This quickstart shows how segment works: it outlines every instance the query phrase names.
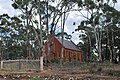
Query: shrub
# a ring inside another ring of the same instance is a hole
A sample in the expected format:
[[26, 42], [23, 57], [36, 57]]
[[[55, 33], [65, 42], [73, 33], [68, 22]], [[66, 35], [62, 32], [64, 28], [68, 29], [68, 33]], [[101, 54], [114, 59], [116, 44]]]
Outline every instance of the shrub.
[[59, 63], [59, 59], [51, 59], [51, 62], [54, 63]]
[[103, 68], [99, 67], [98, 66], [97, 71], [101, 72], [103, 70], [101, 69]]

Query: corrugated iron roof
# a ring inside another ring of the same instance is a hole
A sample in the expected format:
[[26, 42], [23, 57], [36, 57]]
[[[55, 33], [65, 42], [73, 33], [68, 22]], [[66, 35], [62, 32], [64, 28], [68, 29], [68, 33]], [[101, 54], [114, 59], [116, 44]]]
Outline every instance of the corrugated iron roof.
[[[73, 41], [69, 41], [64, 39], [63, 42], [63, 46], [68, 49], [79, 51], [82, 51], [76, 46], [78, 45], [75, 45]], [[60, 43], [62, 44], [62, 39], [61, 38], [57, 38]]]

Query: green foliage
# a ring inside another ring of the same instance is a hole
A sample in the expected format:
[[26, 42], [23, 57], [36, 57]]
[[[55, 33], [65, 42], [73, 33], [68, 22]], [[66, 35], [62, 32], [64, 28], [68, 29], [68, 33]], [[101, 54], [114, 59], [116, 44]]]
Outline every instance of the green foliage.
[[81, 7], [82, 7], [83, 2], [81, 1], [83, 0], [77, 0], [78, 2], [78, 6]]
[[15, 4], [12, 4], [12, 8], [13, 7], [16, 9], [20, 8], [16, 5], [18, 4], [13, 3]]
[[107, 75], [111, 76], [115, 76], [119, 77], [120, 75], [120, 71], [113, 71], [111, 70], [107, 72]]
[[39, 78], [31, 78], [33, 79], [29, 79], [32, 80], [42, 80]]
[[102, 67], [101, 67], [98, 65], [93, 63], [92, 65], [92, 63], [88, 66], [91, 66], [89, 68], [89, 72], [92, 73], [101, 72], [102, 71]]
[[94, 73], [96, 68], [96, 65], [95, 64], [91, 64], [89, 70], [90, 73]]
[[[96, 44], [96, 38], [100, 38], [98, 37], [100, 36], [96, 37], [95, 36], [94, 34], [102, 34], [102, 43], [100, 44], [105, 45], [107, 46], [105, 47], [103, 46], [103, 55], [111, 53], [108, 51], [107, 53], [108, 48], [107, 47], [110, 46], [112, 51], [116, 51], [120, 49], [119, 41], [120, 39], [119, 29], [120, 29], [117, 25], [119, 25], [120, 21], [120, 12], [115, 9], [112, 4], [117, 3], [117, 0], [112, 0], [109, 2], [110, 0], [105, 0], [107, 1], [101, 0], [62, 0], [61, 3], [56, 6], [52, 6], [51, 4], [48, 4], [48, 13], [46, 16], [47, 11], [46, 10], [46, 3], [48, 2], [42, 1], [41, 0], [40, 11], [41, 9], [42, 21], [42, 26], [49, 24], [44, 20], [48, 18], [51, 19], [51, 25], [52, 23], [51, 32], [54, 32], [55, 27], [59, 21], [60, 17], [64, 14], [60, 11], [62, 10], [66, 12], [69, 12], [72, 8], [74, 4], [74, 3], [78, 5], [79, 9], [80, 10], [84, 10], [89, 11], [87, 12], [91, 14], [89, 16], [85, 17], [86, 19], [80, 22], [80, 24], [76, 30], [76, 31], [80, 31], [86, 34], [79, 35], [79, 38], [84, 41], [84, 45], [83, 43], [79, 43], [80, 48], [84, 51], [85, 55], [90, 56], [92, 52], [93, 49], [97, 49], [95, 48]], [[12, 6], [16, 9], [20, 9], [24, 11], [22, 12], [28, 12], [28, 15], [27, 15], [23, 13], [23, 14], [18, 17], [14, 16], [15, 17], [11, 17], [7, 14], [0, 15], [0, 22], [1, 20], [0, 27], [0, 32], [2, 35], [2, 39], [4, 42], [4, 51], [2, 51], [8, 55], [10, 54], [13, 56], [10, 56], [11, 58], [15, 56], [17, 57], [17, 52], [21, 51], [21, 52], [25, 53], [25, 57], [27, 52], [26, 47], [29, 45], [31, 49], [31, 52], [37, 56], [35, 53], [37, 53], [38, 47], [38, 39], [37, 41], [35, 34], [36, 36], [35, 30], [39, 36], [40, 34], [40, 30], [41, 29], [37, 28], [34, 29], [32, 23], [29, 22], [30, 23], [28, 27], [28, 25], [25, 25], [25, 18], [26, 20], [28, 16], [29, 18], [29, 20], [28, 21], [32, 20], [37, 26], [38, 27], [38, 21], [33, 19], [38, 13], [38, 0], [13, 0], [16, 2], [13, 2]], [[66, 39], [71, 39], [72, 36], [66, 33], [64, 33]], [[43, 34], [44, 39], [46, 39], [46, 31], [42, 30], [44, 31]], [[61, 36], [61, 33], [58, 33], [57, 36]], [[114, 44], [112, 38], [114, 35]], [[110, 44], [108, 44], [108, 39], [110, 42]], [[116, 50], [114, 47], [115, 45], [117, 48]], [[53, 3], [56, 0], [52, 0]], [[108, 27], [108, 32], [106, 30]], [[72, 24], [75, 25], [76, 23]], [[43, 27], [44, 29], [46, 28], [44, 27]], [[40, 36], [37, 37], [40, 38]], [[29, 41], [26, 40], [29, 39]], [[83, 16], [84, 18], [84, 13]], [[108, 33], [108, 37], [107, 36]], [[34, 44], [34, 48], [33, 46]], [[105, 51], [106, 49], [106, 53]]]
[[99, 24], [99, 16], [96, 16], [95, 21], [95, 25]]
[[11, 5], [16, 9], [17, 9], [21, 7], [23, 8], [25, 5], [29, 5], [27, 4], [33, 0], [15, 0], [15, 2]]
[[[73, 37], [65, 32], [63, 34], [65, 39], [69, 40]], [[56, 35], [57, 37], [61, 37], [62, 33], [57, 33]]]
[[108, 72], [108, 75], [113, 76], [113, 72], [109, 71], [111, 72]]
[[101, 72], [102, 70], [101, 66], [100, 68], [99, 66], [97, 69], [98, 72]]
[[59, 59], [51, 59], [51, 62], [54, 63], [59, 63], [60, 62]]
[[[115, 48], [112, 46], [116, 44], [116, 42], [113, 42], [113, 35], [115, 39], [115, 35], [116, 37], [115, 32], [119, 29], [115, 29], [114, 27], [119, 28], [119, 27], [115, 25], [119, 24], [120, 16], [120, 12], [118, 11], [113, 7], [114, 5], [117, 1], [118, 0], [112, 0], [110, 3], [110, 0], [107, 0], [106, 2], [103, 0], [94, 0], [96, 1], [90, 0], [82, 0], [82, 6], [79, 6], [80, 9], [83, 9], [87, 11], [85, 12], [87, 12], [92, 16], [87, 16], [83, 14], [82, 14], [85, 19], [81, 21], [79, 26], [78, 27], [75, 31], [80, 31], [82, 34], [82, 32], [85, 33], [86, 36], [80, 34], [79, 38], [82, 40], [83, 40], [84, 44], [80, 43], [78, 44], [80, 47], [85, 53], [84, 52], [84, 57], [87, 56], [91, 56], [89, 55], [93, 52], [90, 50], [95, 50], [96, 48], [97, 53], [99, 53], [100, 55], [99, 48], [98, 49], [95, 47], [96, 45], [100, 38], [100, 37], [101, 36], [97, 34], [101, 34], [101, 35], [103, 38], [101, 40], [101, 45], [105, 45], [107, 46], [102, 49], [103, 51], [101, 55], [103, 55], [102, 57], [107, 54], [107, 56], [107, 57], [111, 57], [109, 56], [108, 55], [110, 55], [110, 51], [108, 51], [108, 45], [111, 46], [111, 50], [113, 51], [115, 51]], [[106, 27], [107, 28], [109, 28], [107, 33]], [[116, 55], [115, 52], [112, 53], [115, 55]], [[91, 41], [87, 39], [90, 38], [91, 40]], [[111, 31], [113, 28], [113, 32]], [[112, 3], [114, 4], [109, 4]], [[108, 36], [110, 37], [105, 37]], [[77, 4], [79, 5], [79, 3]], [[98, 41], [96, 40], [98, 39]], [[107, 38], [107, 42], [106, 40]], [[118, 41], [117, 43], [119, 43]], [[108, 43], [110, 44], [107, 44]], [[86, 47], [87, 46], [89, 47]]]
[[[19, 17], [14, 17], [16, 16], [12, 17], [11, 17], [6, 14], [2, 14], [4, 15], [0, 15], [1, 25], [0, 23], [1, 27], [0, 31], [1, 35], [2, 33], [1, 38], [3, 42], [4, 47], [2, 51], [3, 53], [2, 52], [2, 57], [4, 57], [4, 59], [14, 59], [18, 58], [18, 56], [19, 52], [23, 52], [19, 55], [21, 56], [25, 56], [27, 55], [22, 53], [26, 53], [25, 46], [22, 46], [26, 44], [26, 42], [24, 42], [25, 40], [26, 31], [24, 31], [26, 28], [23, 26], [22, 21]], [[24, 29], [22, 28], [24, 27]]]

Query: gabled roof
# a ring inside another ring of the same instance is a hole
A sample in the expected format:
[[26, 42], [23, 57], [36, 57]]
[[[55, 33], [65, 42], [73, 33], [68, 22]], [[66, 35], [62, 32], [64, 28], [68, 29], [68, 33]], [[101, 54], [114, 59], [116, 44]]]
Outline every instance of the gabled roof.
[[[78, 45], [75, 45], [73, 41], [70, 41], [63, 39], [63, 47], [69, 49], [78, 51], [82, 51], [76, 46]], [[57, 38], [60, 43], [62, 44], [62, 39], [61, 38]]]

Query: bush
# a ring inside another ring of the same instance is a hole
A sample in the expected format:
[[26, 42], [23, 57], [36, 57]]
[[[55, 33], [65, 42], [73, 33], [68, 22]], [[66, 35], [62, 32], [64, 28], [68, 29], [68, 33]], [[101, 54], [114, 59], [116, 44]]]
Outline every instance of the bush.
[[102, 70], [102, 68], [101, 67], [96, 65], [97, 64], [92, 64], [91, 66], [90, 64], [89, 72], [92, 73], [97, 72], [101, 72]]
[[51, 59], [51, 62], [54, 63], [59, 63], [59, 59]]
[[97, 71], [101, 72], [103, 70], [101, 69], [103, 68], [99, 67], [98, 66]]
[[109, 71], [107, 74], [110, 76], [118, 76], [119, 78], [120, 75], [120, 71]]

